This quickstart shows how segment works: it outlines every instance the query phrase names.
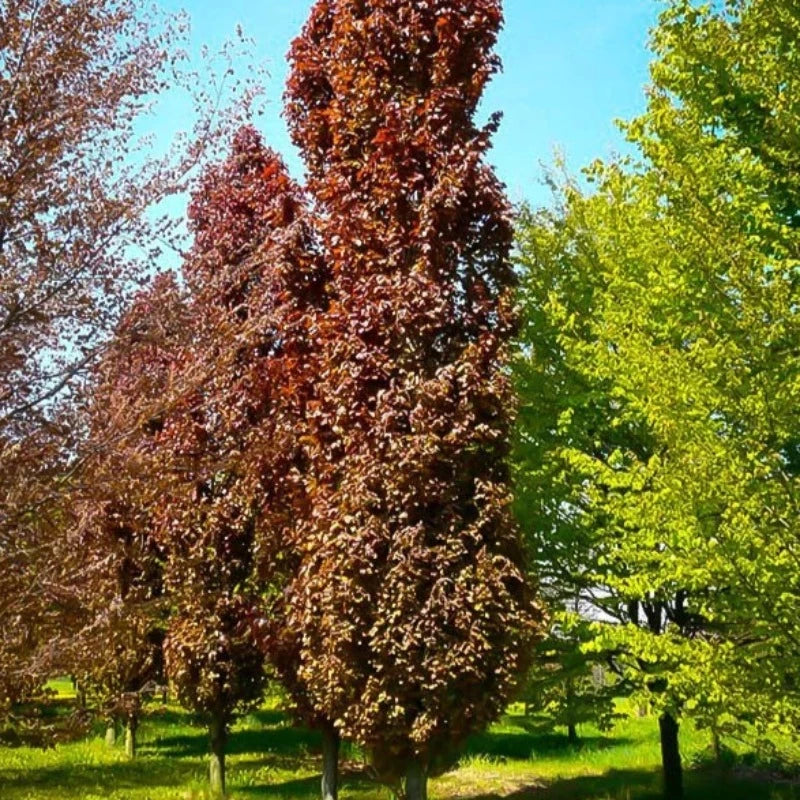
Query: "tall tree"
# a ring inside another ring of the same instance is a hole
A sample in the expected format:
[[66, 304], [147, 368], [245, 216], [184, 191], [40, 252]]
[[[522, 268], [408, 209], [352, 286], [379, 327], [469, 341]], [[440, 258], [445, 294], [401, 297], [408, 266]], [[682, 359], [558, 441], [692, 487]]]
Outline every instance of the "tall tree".
[[508, 257], [512, 234], [503, 188], [483, 159], [498, 119], [479, 129], [473, 120], [484, 86], [500, 64], [492, 49], [503, 18], [497, 0], [470, 3], [342, 0], [316, 3], [302, 35], [293, 43], [286, 118], [308, 168], [308, 188], [319, 209], [316, 221], [331, 276], [332, 302], [316, 327], [316, 392], [309, 409], [310, 513], [301, 526], [302, 561], [289, 594], [289, 620], [302, 634], [298, 672], [313, 706], [341, 732], [369, 749], [377, 770], [389, 780], [405, 779], [405, 793], [415, 799], [425, 797], [428, 773], [470, 733], [485, 726], [504, 709], [540, 619], [524, 575], [520, 543], [509, 509], [507, 442], [513, 402], [505, 369], [505, 348], [514, 328], [510, 291], [515, 277]]
[[[796, 682], [796, 565], [798, 341], [797, 198], [789, 142], [797, 125], [798, 97], [795, 85], [777, 76], [791, 74], [798, 57], [797, 16], [790, 3], [751, 1], [714, 8], [673, 1], [654, 33], [654, 83], [646, 113], [626, 127], [641, 159], [594, 166], [587, 174], [598, 190], [589, 197], [568, 184], [561, 194], [561, 208], [525, 221], [522, 243], [529, 325], [521, 375], [527, 385], [521, 480], [534, 519], [540, 515], [579, 571], [571, 579], [605, 609], [616, 606], [620, 624], [597, 623], [594, 649], [611, 650], [621, 671], [651, 695], [660, 708], [666, 789], [671, 797], [682, 794], [677, 718], [687, 712], [709, 726], [732, 725], [745, 712], [762, 728], [796, 725], [792, 708]], [[555, 492], [545, 487], [546, 476], [555, 476]]]
[[142, 113], [166, 85], [187, 86], [179, 46], [185, 26], [181, 18], [164, 18], [140, 0], [9, 0], [0, 6], [0, 599], [0, 714], [37, 683], [31, 653], [58, 628], [51, 611], [71, 602], [72, 585], [59, 572], [62, 562], [52, 555], [65, 523], [59, 498], [75, 473], [79, 441], [85, 431], [76, 397], [125, 308], [125, 300], [134, 292], [174, 229], [168, 221], [144, 213], [171, 192], [179, 190], [187, 174], [230, 120], [214, 111], [223, 97], [194, 83], [192, 95], [198, 102], [198, 136], [189, 136], [164, 158], [154, 158], [135, 133]]
[[166, 579], [173, 610], [166, 643], [167, 665], [182, 700], [207, 716], [210, 728], [212, 791], [225, 794], [225, 744], [236, 711], [259, 700], [265, 683], [263, 639], [258, 631], [268, 624], [290, 563], [288, 541], [301, 491], [303, 460], [295, 423], [301, 416], [310, 379], [304, 359], [310, 312], [324, 297], [324, 281], [305, 214], [302, 194], [275, 153], [268, 149], [252, 126], [236, 133], [229, 158], [206, 172], [193, 196], [189, 216], [195, 242], [184, 267], [193, 318], [193, 344], [185, 350], [177, 369], [188, 374], [186, 395], [166, 418], [160, 440], [168, 453], [165, 473], [176, 476], [157, 526], [167, 555]]

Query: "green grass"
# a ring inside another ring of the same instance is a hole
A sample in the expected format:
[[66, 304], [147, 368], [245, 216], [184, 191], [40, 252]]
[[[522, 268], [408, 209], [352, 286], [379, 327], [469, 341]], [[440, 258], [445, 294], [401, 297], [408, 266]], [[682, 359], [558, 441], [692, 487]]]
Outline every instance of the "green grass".
[[[607, 735], [585, 727], [580, 746], [569, 746], [566, 736], [534, 726], [519, 715], [510, 714], [489, 731], [472, 739], [457, 767], [431, 783], [431, 800], [656, 800], [659, 796], [659, 746], [655, 718], [628, 718]], [[192, 725], [190, 717], [176, 707], [150, 706], [140, 732], [140, 756], [132, 762], [125, 759], [121, 745], [111, 749], [104, 743], [100, 726], [90, 737], [46, 751], [30, 749], [0, 749], [0, 799], [5, 800], [202, 800], [205, 796], [207, 738], [202, 730]], [[318, 797], [320, 739], [315, 733], [293, 727], [279, 710], [267, 707], [239, 721], [232, 734], [229, 749], [229, 793], [233, 800], [279, 799], [308, 800]], [[787, 781], [769, 780], [767, 775], [741, 768], [725, 772], [697, 767], [686, 769], [687, 800], [800, 800], [800, 789]], [[371, 783], [355, 753], [344, 749], [342, 800], [388, 799], [388, 791]], [[680, 737], [685, 764], [698, 763], [708, 748], [708, 734], [684, 726]], [[72, 689], [68, 681], [53, 685], [62, 704], [71, 702]], [[740, 763], [747, 763], [748, 752], [739, 746]]]

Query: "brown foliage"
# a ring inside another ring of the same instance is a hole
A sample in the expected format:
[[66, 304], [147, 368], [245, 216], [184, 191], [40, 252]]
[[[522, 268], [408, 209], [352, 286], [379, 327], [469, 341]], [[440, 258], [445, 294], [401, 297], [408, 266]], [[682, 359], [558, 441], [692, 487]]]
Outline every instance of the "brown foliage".
[[272, 614], [275, 591], [289, 567], [285, 544], [302, 492], [302, 465], [297, 433], [308, 393], [306, 350], [310, 322], [324, 297], [324, 274], [314, 249], [301, 191], [290, 179], [280, 158], [264, 146], [255, 130], [247, 126], [236, 133], [229, 158], [203, 175], [188, 213], [196, 242], [184, 265], [193, 325], [192, 342], [181, 359], [190, 387], [181, 403], [167, 415], [158, 440], [168, 453], [171, 482], [156, 523], [156, 535], [168, 553], [166, 579], [174, 611], [166, 643], [167, 666], [186, 703], [229, 721], [237, 706], [258, 699], [264, 681], [261, 631]]
[[47, 638], [53, 608], [63, 608], [70, 588], [59, 577], [51, 546], [66, 518], [56, 497], [68, 479], [64, 468], [73, 458], [79, 429], [59, 404], [76, 385], [97, 352], [98, 344], [118, 313], [123, 288], [134, 266], [127, 249], [145, 233], [142, 211], [165, 191], [167, 182], [158, 164], [130, 168], [132, 126], [145, 97], [160, 89], [160, 72], [177, 33], [168, 26], [161, 28], [139, 15], [138, 3], [43, 0], [11, 0], [0, 8], [0, 477], [0, 672], [3, 676], [0, 702], [17, 699], [31, 676], [30, 649]]
[[480, 130], [472, 120], [484, 86], [499, 64], [491, 50], [502, 18], [497, 0], [462, 2], [385, 0], [320, 0], [291, 52], [292, 70], [287, 93], [287, 118], [309, 169], [309, 189], [318, 206], [316, 223], [332, 278], [332, 303], [315, 328], [315, 397], [308, 407], [309, 508], [298, 539], [302, 560], [288, 598], [288, 629], [298, 631], [299, 677], [317, 712], [372, 752], [377, 768], [391, 777], [411, 758], [427, 767], [503, 711], [540, 617], [525, 581], [519, 537], [510, 514], [506, 454], [513, 402], [506, 371], [506, 344], [514, 329], [510, 295], [514, 280], [509, 256], [512, 234], [504, 191], [483, 159], [497, 120]]
[[164, 600], [164, 562], [166, 554], [155, 537], [153, 509], [159, 504], [161, 482], [156, 479], [162, 461], [158, 438], [168, 399], [176, 393], [175, 364], [190, 321], [189, 312], [174, 277], [168, 273], [157, 276], [148, 288], [137, 295], [95, 370], [92, 404], [88, 413], [89, 431], [85, 462], [71, 493], [75, 526], [65, 533], [60, 549], [64, 565], [68, 565], [76, 588], [75, 609], [62, 615], [60, 635], [51, 642], [51, 668], [69, 672], [95, 697], [106, 715], [136, 717], [141, 693], [164, 683], [162, 646], [167, 609]]

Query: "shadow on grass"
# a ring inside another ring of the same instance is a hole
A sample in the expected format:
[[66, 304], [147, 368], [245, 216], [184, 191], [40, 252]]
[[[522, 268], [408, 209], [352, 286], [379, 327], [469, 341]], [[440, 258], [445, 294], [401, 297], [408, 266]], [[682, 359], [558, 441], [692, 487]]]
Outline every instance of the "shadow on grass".
[[553, 757], [562, 754], [566, 756], [585, 750], [592, 751], [609, 749], [630, 744], [633, 740], [622, 737], [586, 737], [575, 743], [571, 743], [567, 736], [552, 732], [497, 732], [489, 731], [473, 736], [468, 741], [463, 755], [470, 756], [487, 756], [498, 757], [514, 760], [528, 760], [533, 757], [545, 755]]
[[[230, 756], [253, 754], [292, 756], [299, 762], [304, 760], [309, 754], [321, 751], [321, 736], [315, 732], [289, 726], [259, 730], [246, 729], [231, 732], [226, 752]], [[201, 730], [196, 734], [176, 736], [156, 737], [142, 748], [144, 752], [177, 759], [201, 756], [207, 754], [209, 749], [209, 735]]]
[[[320, 776], [316, 775], [308, 778], [298, 779], [277, 783], [237, 787], [236, 792], [256, 797], [275, 798], [290, 798], [294, 800], [316, 800], [320, 794]], [[359, 775], [345, 774], [341, 776], [340, 789], [348, 792], [359, 791], [379, 791], [377, 784], [369, 779]]]
[[[663, 800], [660, 771], [656, 770], [611, 770], [602, 775], [583, 776], [558, 780], [517, 790], [511, 794], [483, 794], [470, 797], [464, 800]], [[731, 773], [720, 773], [704, 770], [687, 772], [685, 776], [685, 800], [799, 800], [800, 790], [797, 786], [772, 784], [766, 781], [744, 780]]]
[[197, 764], [183, 764], [149, 759], [145, 762], [139, 761], [111, 763], [92, 765], [70, 764], [19, 771], [11, 769], [0, 770], [0, 795], [4, 798], [11, 796], [30, 797], [32, 792], [53, 792], [48, 796], [59, 797], [73, 796], [81, 797], [87, 794], [105, 795], [109, 787], [116, 789], [131, 790], [146, 787], [179, 787], [199, 775]]

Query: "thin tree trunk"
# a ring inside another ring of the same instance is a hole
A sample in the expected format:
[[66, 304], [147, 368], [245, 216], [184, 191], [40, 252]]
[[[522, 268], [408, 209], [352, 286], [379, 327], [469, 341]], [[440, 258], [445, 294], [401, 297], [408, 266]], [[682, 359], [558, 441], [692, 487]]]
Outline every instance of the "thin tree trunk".
[[[574, 680], [570, 677], [566, 679], [566, 697], [567, 713], [571, 715], [575, 702], [575, 693]], [[568, 740], [570, 744], [576, 744], [578, 739], [576, 726], [574, 722], [569, 722], [568, 727]]]
[[427, 800], [427, 771], [421, 760], [417, 759], [412, 759], [409, 763], [406, 774], [406, 783], [405, 788], [406, 800]]
[[680, 800], [683, 796], [683, 779], [682, 766], [678, 739], [679, 725], [673, 716], [665, 712], [659, 719], [664, 787], [664, 794], [667, 800]]
[[125, 750], [126, 756], [130, 759], [134, 759], [136, 755], [136, 748], [137, 744], [136, 740], [136, 736], [138, 725], [138, 718], [134, 715], [129, 715], [126, 720], [125, 733]]
[[106, 745], [112, 747], [115, 745], [117, 737], [117, 723], [115, 717], [109, 717], [107, 723], [105, 738]]
[[323, 764], [321, 784], [321, 790], [322, 800], [338, 800], [338, 766], [340, 743], [339, 733], [333, 725], [326, 725], [323, 729]]
[[720, 735], [718, 729], [714, 727], [712, 730], [712, 747], [715, 764], [718, 768], [722, 767], [722, 748]]
[[210, 736], [210, 750], [209, 775], [211, 796], [215, 798], [224, 798], [226, 789], [226, 774], [225, 753], [227, 741], [227, 727], [224, 717], [220, 714], [213, 717], [209, 730]]
[[574, 745], [578, 743], [579, 739], [578, 737], [576, 725], [571, 722], [568, 726], [568, 740], [570, 744]]

